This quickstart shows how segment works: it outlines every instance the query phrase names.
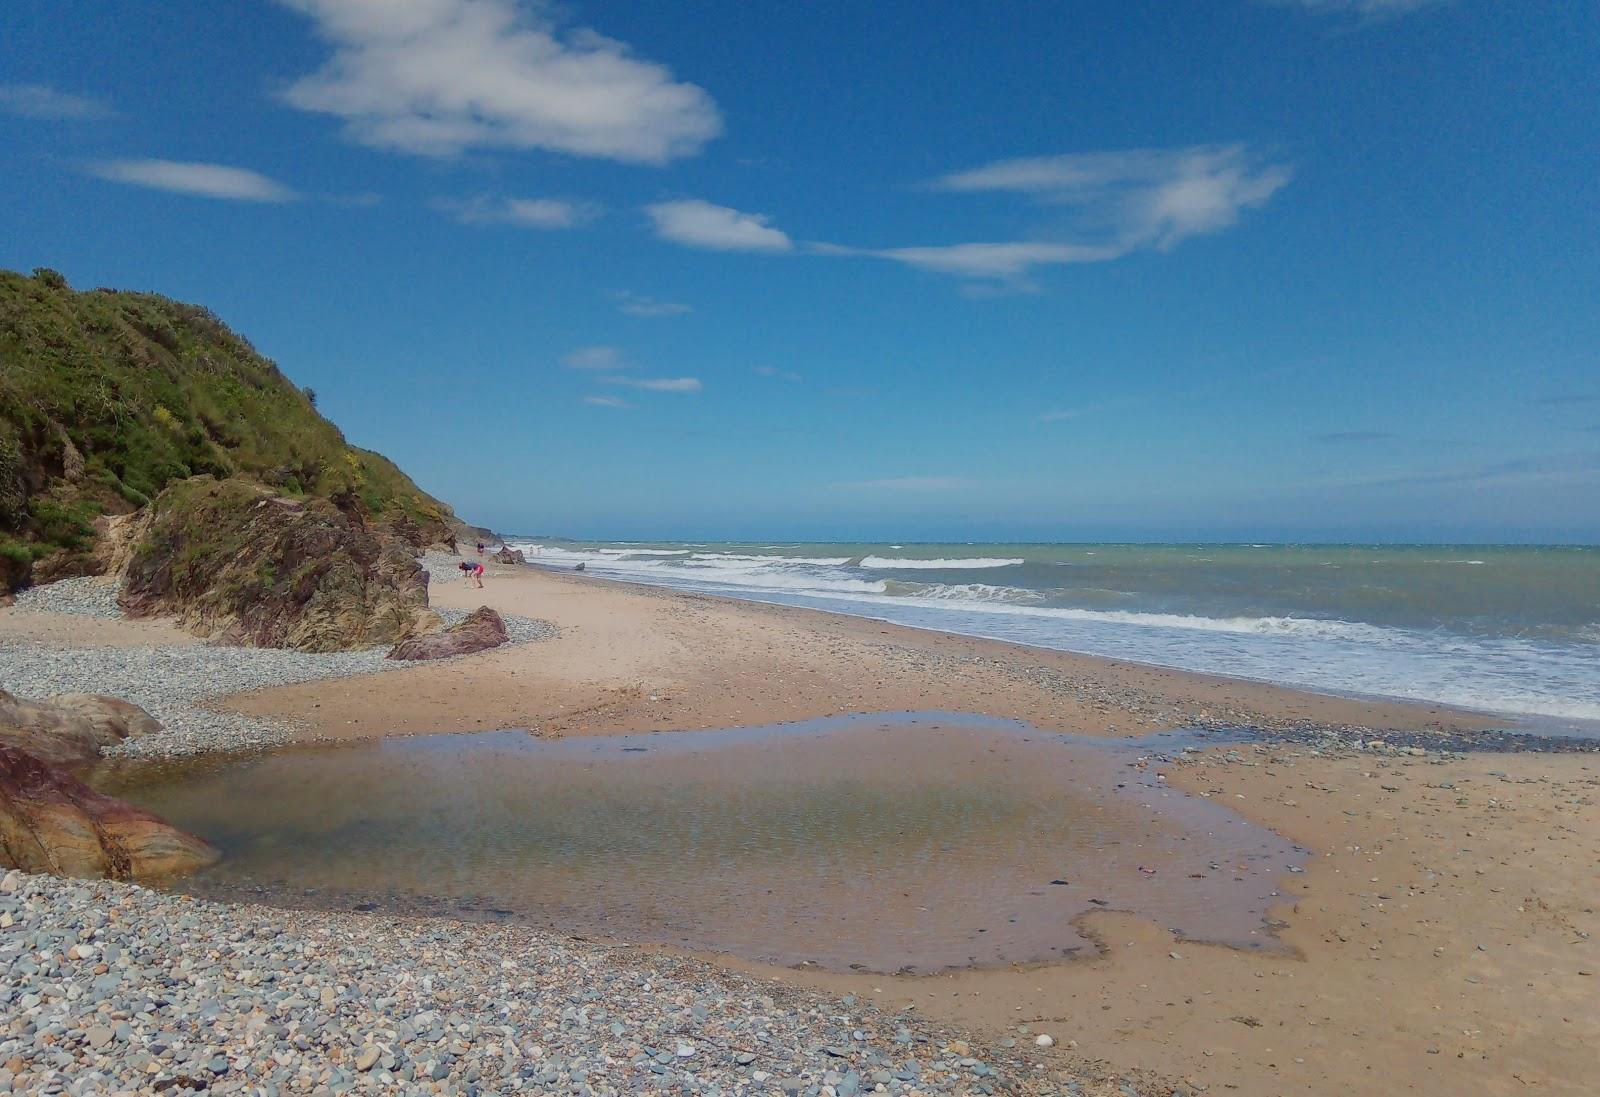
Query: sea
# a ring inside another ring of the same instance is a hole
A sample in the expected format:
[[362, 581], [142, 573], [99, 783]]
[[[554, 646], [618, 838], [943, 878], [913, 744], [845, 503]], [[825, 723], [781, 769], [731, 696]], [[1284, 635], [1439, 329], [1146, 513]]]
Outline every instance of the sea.
[[511, 537], [535, 565], [569, 569], [581, 563], [589, 574], [631, 582], [833, 611], [919, 627], [1349, 695], [1429, 701], [1510, 717], [1545, 732], [1600, 736], [1600, 547], [1439, 545], [600, 542]]

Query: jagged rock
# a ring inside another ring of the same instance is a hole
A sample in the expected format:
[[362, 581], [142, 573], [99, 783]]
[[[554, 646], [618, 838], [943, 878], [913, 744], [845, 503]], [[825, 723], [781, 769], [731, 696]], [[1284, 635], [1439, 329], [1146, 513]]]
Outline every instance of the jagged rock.
[[484, 650], [498, 646], [508, 641], [509, 635], [498, 613], [489, 607], [480, 607], [461, 621], [447, 629], [409, 639], [395, 646], [388, 654], [388, 658], [403, 660], [425, 660], [442, 658]]
[[75, 877], [151, 880], [187, 873], [218, 860], [218, 852], [205, 841], [179, 830], [147, 811], [97, 792], [65, 772], [18, 748], [0, 745], [0, 867]]
[[329, 500], [281, 498], [239, 479], [217, 480], [205, 475], [170, 485], [154, 502], [129, 558], [119, 602], [132, 617], [171, 614], [195, 634], [224, 642], [324, 652], [395, 643], [441, 625], [440, 619], [427, 608], [427, 575], [406, 544], [371, 527], [356, 513], [345, 513]]
[[132, 736], [139, 736], [159, 731], [162, 725], [137, 706], [113, 697], [85, 694], [65, 694], [43, 702], [27, 701], [0, 690], [0, 744], [24, 750], [48, 763], [63, 764], [81, 763], [98, 757], [104, 749]]
[[522, 565], [526, 563], [525, 553], [521, 550], [512, 549], [508, 546], [503, 546], [493, 558], [497, 563]]

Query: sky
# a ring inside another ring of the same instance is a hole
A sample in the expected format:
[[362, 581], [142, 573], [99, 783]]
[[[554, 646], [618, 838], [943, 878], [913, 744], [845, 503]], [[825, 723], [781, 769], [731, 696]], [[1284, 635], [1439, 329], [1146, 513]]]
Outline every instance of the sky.
[[1600, 541], [1600, 5], [1552, 0], [1289, 0], [781, 3], [758, 0], [240, 0], [9, 0], [0, 16], [0, 267], [58, 269], [76, 286], [149, 290], [208, 305], [304, 386], [354, 443], [385, 452], [468, 519], [508, 532], [635, 539]]

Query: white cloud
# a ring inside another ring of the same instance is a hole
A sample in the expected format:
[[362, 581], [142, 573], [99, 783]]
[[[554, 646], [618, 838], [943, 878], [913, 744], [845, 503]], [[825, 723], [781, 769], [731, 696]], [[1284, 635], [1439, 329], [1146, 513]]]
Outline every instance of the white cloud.
[[115, 111], [101, 101], [89, 97], [62, 92], [43, 84], [0, 84], [0, 113], [40, 120], [82, 121], [115, 118]]
[[662, 238], [693, 247], [716, 250], [783, 252], [791, 251], [794, 243], [786, 233], [767, 224], [767, 215], [747, 213], [695, 199], [659, 203], [646, 207], [646, 211], [654, 221], [657, 234]]
[[1038, 265], [1106, 261], [1143, 249], [1169, 250], [1190, 237], [1217, 232], [1236, 224], [1242, 212], [1265, 204], [1292, 177], [1289, 167], [1268, 161], [1241, 144], [1163, 149], [1144, 149], [1004, 160], [937, 179], [931, 186], [947, 192], [1017, 194], [1071, 215], [1073, 240], [892, 249], [871, 253], [926, 268], [977, 277], [1017, 278]]
[[976, 280], [1004, 291], [1031, 291], [1028, 274], [1042, 266], [1112, 261], [1139, 250], [1169, 250], [1190, 237], [1218, 232], [1237, 223], [1243, 212], [1263, 205], [1290, 180], [1291, 170], [1238, 144], [1138, 150], [1005, 160], [935, 179], [930, 188], [953, 193], [998, 193], [1019, 195], [1067, 220], [1053, 232], [1038, 239], [868, 248], [821, 242], [796, 243], [767, 218], [694, 199], [647, 206], [660, 237], [699, 248], [881, 258], [919, 269]]
[[962, 491], [976, 486], [976, 482], [970, 478], [934, 476], [912, 476], [851, 482], [839, 486], [855, 489], [884, 492], [932, 492], [936, 493]]
[[511, 0], [281, 0], [314, 19], [319, 36], [334, 46], [334, 54], [319, 70], [288, 85], [283, 97], [294, 107], [344, 118], [349, 135], [361, 143], [429, 156], [453, 156], [470, 149], [536, 149], [629, 162], [659, 164], [693, 154], [722, 132], [722, 118], [712, 98], [699, 86], [675, 81], [667, 67], [632, 56], [627, 46], [586, 29], [557, 29], [543, 4], [528, 9]]
[[467, 199], [438, 199], [432, 204], [464, 224], [505, 224], [544, 229], [570, 228], [591, 220], [599, 214], [599, 207], [592, 204], [545, 198], [497, 198], [486, 196], [477, 196]]
[[562, 358], [562, 364], [569, 368], [583, 370], [616, 370], [628, 368], [628, 364], [620, 350], [613, 346], [598, 345], [575, 348]]
[[221, 199], [263, 202], [289, 202], [300, 197], [290, 188], [254, 171], [218, 164], [150, 159], [126, 159], [100, 162], [89, 166], [90, 173], [103, 179], [177, 193]]
[[599, 379], [604, 383], [629, 387], [646, 391], [688, 393], [699, 393], [704, 386], [698, 378], [691, 377], [669, 378], [640, 378], [620, 376], [610, 376]]
[[618, 303], [618, 310], [626, 314], [639, 317], [666, 317], [686, 314], [694, 311], [688, 304], [661, 300], [627, 291], [622, 291], [614, 295]]
[[595, 406], [613, 408], [630, 408], [635, 406], [629, 402], [618, 397], [607, 395], [588, 395], [582, 398], [584, 403]]

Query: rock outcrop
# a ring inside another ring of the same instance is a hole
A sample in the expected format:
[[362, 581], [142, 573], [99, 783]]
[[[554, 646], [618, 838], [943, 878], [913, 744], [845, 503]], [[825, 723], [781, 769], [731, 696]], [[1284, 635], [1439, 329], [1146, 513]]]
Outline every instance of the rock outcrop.
[[427, 574], [405, 545], [326, 499], [280, 497], [241, 480], [197, 477], [171, 485], [154, 501], [128, 558], [119, 602], [132, 617], [171, 614], [195, 634], [223, 642], [324, 652], [395, 643], [440, 626], [440, 619], [427, 608]]
[[160, 730], [162, 725], [137, 706], [113, 697], [85, 694], [64, 694], [44, 702], [22, 700], [0, 689], [0, 745], [21, 749], [45, 762], [53, 764], [77, 764], [97, 758], [105, 747], [112, 746], [129, 737], [149, 734]]
[[489, 649], [507, 643], [509, 635], [499, 613], [488, 607], [481, 607], [455, 625], [441, 631], [409, 639], [395, 646], [388, 654], [388, 658], [400, 660], [424, 660], [437, 659]]
[[24, 751], [0, 745], [0, 867], [81, 878], [100, 877], [127, 880], [153, 880], [188, 873], [218, 860], [218, 851], [202, 840], [177, 829], [147, 811], [94, 791], [65, 772]]
[[522, 565], [527, 563], [524, 551], [511, 548], [503, 545], [499, 551], [492, 557], [496, 563]]

